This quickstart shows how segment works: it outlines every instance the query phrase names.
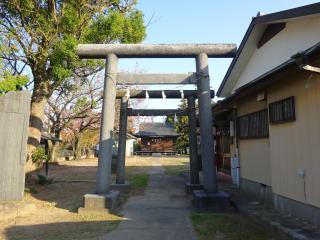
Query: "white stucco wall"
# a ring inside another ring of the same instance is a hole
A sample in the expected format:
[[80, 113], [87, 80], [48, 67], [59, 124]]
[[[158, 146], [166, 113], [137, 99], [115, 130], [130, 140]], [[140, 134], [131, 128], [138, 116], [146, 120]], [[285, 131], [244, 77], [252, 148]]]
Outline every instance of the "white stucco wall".
[[320, 16], [316, 17], [312, 17], [299, 19], [287, 22], [285, 30], [284, 29], [265, 44], [259, 49], [257, 48], [253, 53], [250, 59], [240, 75], [238, 80], [233, 88], [233, 92], [240, 87], [244, 85], [288, 60], [291, 56], [300, 51], [306, 50], [320, 41]]
[[[135, 139], [127, 139], [126, 142], [126, 156], [132, 156], [134, 154], [133, 150]], [[117, 155], [118, 153], [118, 146], [114, 146], [112, 149], [112, 153], [113, 155]], [[96, 145], [96, 150], [99, 151], [99, 144]]]
[[132, 156], [133, 154], [133, 147], [135, 140], [133, 139], [127, 139], [126, 144], [126, 156]]

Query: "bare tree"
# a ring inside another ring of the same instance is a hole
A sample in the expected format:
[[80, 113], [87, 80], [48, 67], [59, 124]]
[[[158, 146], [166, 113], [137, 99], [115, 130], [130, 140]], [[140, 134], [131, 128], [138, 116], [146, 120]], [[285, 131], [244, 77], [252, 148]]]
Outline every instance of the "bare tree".
[[[69, 79], [60, 87], [55, 91], [48, 101], [45, 111], [45, 117], [46, 115], [45, 123], [48, 133], [49, 133], [57, 138], [62, 138], [62, 131], [71, 131], [73, 136], [74, 141], [78, 141], [79, 138], [82, 132], [89, 128], [98, 128], [101, 112], [101, 98], [102, 84], [100, 80], [93, 75], [89, 78]], [[50, 145], [50, 159], [54, 161], [56, 157], [55, 155], [58, 142], [50, 144]]]

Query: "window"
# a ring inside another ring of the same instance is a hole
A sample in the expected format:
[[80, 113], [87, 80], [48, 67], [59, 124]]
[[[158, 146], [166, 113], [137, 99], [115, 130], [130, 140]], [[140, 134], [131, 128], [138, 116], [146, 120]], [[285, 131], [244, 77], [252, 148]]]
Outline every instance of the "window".
[[240, 139], [261, 138], [267, 138], [269, 135], [268, 114], [267, 108], [263, 110], [252, 113], [239, 117], [238, 118], [238, 135]]
[[269, 109], [270, 123], [273, 124], [295, 121], [295, 100], [293, 96], [290, 97], [282, 100], [269, 104]]

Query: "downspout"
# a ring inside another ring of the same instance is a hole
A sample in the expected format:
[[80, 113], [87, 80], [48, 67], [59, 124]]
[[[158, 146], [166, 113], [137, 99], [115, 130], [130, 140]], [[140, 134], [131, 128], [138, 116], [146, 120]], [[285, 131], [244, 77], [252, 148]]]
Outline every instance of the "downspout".
[[234, 124], [233, 128], [234, 132], [234, 136], [233, 137], [234, 141], [235, 151], [234, 155], [232, 157], [233, 165], [232, 163], [232, 168], [233, 174], [235, 174], [233, 182], [239, 187], [240, 185], [240, 164], [239, 151], [238, 132], [237, 114], [237, 110], [236, 108], [232, 108], [232, 117]]

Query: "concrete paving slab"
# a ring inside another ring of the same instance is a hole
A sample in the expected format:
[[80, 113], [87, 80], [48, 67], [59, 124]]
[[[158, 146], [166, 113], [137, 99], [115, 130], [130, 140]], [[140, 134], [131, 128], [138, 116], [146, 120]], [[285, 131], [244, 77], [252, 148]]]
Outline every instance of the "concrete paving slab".
[[144, 240], [193, 240], [195, 239], [192, 233], [186, 229], [182, 229], [168, 229], [170, 230], [164, 229], [166, 230], [158, 229], [129, 229], [127, 230], [123, 229], [110, 233], [107, 238], [101, 238], [101, 240], [107, 239], [114, 240], [137, 240], [135, 239]]
[[196, 236], [193, 230], [189, 217], [191, 206], [191, 197], [184, 192], [184, 179], [174, 176], [169, 176], [165, 175], [164, 171], [155, 157], [153, 164], [154, 167], [149, 172], [150, 176], [148, 185], [143, 196], [136, 196], [130, 197], [124, 206], [121, 214], [127, 219], [120, 223], [117, 229], [99, 239], [102, 240], [151, 240], [175, 240], [179, 239], [188, 240], [196, 240]]

